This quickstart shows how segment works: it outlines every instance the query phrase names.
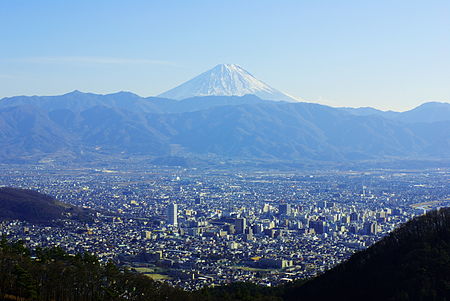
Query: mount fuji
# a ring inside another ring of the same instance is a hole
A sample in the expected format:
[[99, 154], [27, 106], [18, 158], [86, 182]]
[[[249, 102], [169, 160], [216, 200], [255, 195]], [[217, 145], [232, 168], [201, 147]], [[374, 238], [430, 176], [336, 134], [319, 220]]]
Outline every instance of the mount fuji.
[[257, 79], [251, 74], [240, 66], [233, 64], [219, 64], [213, 68], [174, 88], [157, 96], [161, 97], [178, 100], [199, 96], [242, 96], [248, 94], [255, 95], [262, 99], [269, 100], [293, 102], [297, 102], [298, 99], [271, 87], [263, 82]]

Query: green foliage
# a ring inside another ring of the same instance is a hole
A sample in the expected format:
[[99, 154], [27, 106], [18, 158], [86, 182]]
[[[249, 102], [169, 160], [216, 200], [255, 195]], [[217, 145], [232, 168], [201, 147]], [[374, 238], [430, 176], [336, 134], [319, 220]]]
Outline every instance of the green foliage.
[[20, 242], [8, 242], [4, 238], [0, 242], [0, 301], [7, 296], [17, 298], [21, 300], [99, 301], [132, 300], [138, 301], [151, 300], [191, 300], [191, 294], [180, 289], [174, 288], [162, 283], [154, 281], [143, 275], [120, 268], [111, 262], [102, 265], [96, 256], [87, 253], [74, 255], [67, 254], [62, 248], [37, 248], [34, 252], [34, 257], [30, 256], [31, 252]]
[[14, 276], [16, 276], [16, 281], [17, 287], [19, 291], [19, 295], [24, 297], [30, 300], [36, 300], [37, 296], [37, 286], [31, 274], [26, 270], [19, 265], [15, 265], [13, 273]]

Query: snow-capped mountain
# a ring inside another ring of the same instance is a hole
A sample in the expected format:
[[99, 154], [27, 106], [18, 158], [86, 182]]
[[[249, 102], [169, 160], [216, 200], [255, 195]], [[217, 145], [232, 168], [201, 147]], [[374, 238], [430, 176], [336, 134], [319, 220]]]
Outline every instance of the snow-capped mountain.
[[271, 100], [295, 102], [296, 98], [282, 92], [273, 88], [261, 81], [257, 79], [252, 75], [241, 67], [234, 64], [219, 64], [213, 68], [182, 84], [157, 96], [166, 98], [179, 100], [197, 96], [242, 96], [248, 94], [252, 94], [266, 100]]

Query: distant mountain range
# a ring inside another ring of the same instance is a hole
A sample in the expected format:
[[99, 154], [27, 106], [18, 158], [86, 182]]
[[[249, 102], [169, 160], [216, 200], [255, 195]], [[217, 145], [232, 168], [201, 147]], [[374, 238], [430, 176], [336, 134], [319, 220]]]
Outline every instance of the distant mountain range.
[[450, 103], [427, 103], [408, 112], [384, 112], [373, 109], [346, 109], [301, 102], [294, 103], [267, 101], [253, 95], [237, 96], [209, 96], [175, 100], [154, 97], [146, 98], [127, 92], [102, 95], [75, 91], [61, 96], [18, 96], [0, 100], [0, 158], [2, 162], [27, 162], [41, 160], [93, 160], [109, 158], [127, 158], [138, 156], [153, 158], [170, 156], [187, 157], [277, 160], [314, 160], [325, 161], [360, 160], [390, 158], [448, 158], [450, 154]]
[[449, 103], [432, 102], [428, 102], [421, 105], [411, 110], [405, 112], [383, 111], [375, 109], [369, 107], [363, 108], [342, 108], [346, 111], [359, 116], [368, 116], [373, 115], [380, 116], [385, 118], [404, 122], [409, 123], [430, 123], [444, 121], [448, 121], [450, 118], [450, 108]]
[[71, 161], [90, 161], [112, 159], [147, 158], [156, 164], [194, 164], [218, 159], [292, 161], [314, 161], [337, 162], [402, 158], [413, 159], [450, 159], [450, 103], [427, 103], [407, 112], [382, 111], [371, 108], [334, 108], [322, 105], [302, 102], [261, 82], [240, 66], [231, 64], [222, 64], [156, 97], [143, 98], [130, 92], [121, 92], [105, 95], [75, 91], [59, 96], [20, 96], [0, 99], [0, 162], [49, 162], [54, 160]]

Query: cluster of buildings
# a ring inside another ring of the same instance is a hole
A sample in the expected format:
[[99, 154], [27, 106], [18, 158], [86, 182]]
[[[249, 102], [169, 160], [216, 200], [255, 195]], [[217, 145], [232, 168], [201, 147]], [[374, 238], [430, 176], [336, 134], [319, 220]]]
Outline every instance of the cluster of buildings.
[[415, 172], [377, 170], [369, 172], [339, 171], [324, 171], [312, 173], [261, 171], [205, 170], [192, 169], [118, 166], [107, 169], [92, 168], [76, 169], [61, 169], [42, 166], [6, 168], [1, 166], [0, 185], [30, 188], [52, 195], [65, 202], [94, 209], [96, 213], [92, 223], [87, 224], [77, 220], [65, 220], [56, 225], [35, 225], [22, 221], [4, 221], [0, 223], [0, 233], [11, 239], [23, 239], [29, 247], [44, 246], [60, 246], [70, 252], [89, 252], [97, 254], [102, 261], [112, 260], [145, 273], [152, 277], [188, 289], [193, 289], [237, 281], [249, 281], [269, 286], [313, 276], [341, 262], [358, 250], [368, 247], [407, 220], [430, 209], [449, 205], [450, 191], [448, 186], [449, 170], [434, 170]]

